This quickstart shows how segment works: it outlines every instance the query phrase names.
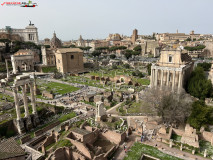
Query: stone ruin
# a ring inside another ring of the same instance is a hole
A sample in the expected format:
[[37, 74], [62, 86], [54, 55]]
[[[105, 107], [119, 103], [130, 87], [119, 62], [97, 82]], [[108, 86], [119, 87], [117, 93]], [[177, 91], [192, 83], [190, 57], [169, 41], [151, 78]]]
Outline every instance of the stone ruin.
[[96, 105], [96, 112], [95, 121], [99, 122], [104, 118], [102, 117], [106, 116], [106, 113], [103, 102], [99, 101], [101, 102], [97, 102]]
[[177, 134], [175, 135], [181, 136], [181, 140], [180, 142], [184, 144], [186, 144], [190, 146], [192, 146], [196, 148], [199, 148], [199, 139], [197, 134], [196, 133], [196, 129], [195, 129], [188, 124], [185, 126], [185, 130], [184, 130], [173, 128], [172, 127], [167, 130], [165, 126], [163, 124], [161, 127], [158, 131], [157, 136], [157, 141], [158, 141], [162, 142], [167, 143], [171, 140], [172, 134]]
[[[31, 79], [29, 75], [19, 75], [21, 76], [16, 76], [16, 78], [12, 87], [14, 95], [15, 106], [17, 118], [14, 121], [16, 126], [19, 133], [20, 134], [21, 134], [32, 129], [32, 128], [37, 126], [39, 123], [38, 115], [36, 109], [35, 97], [34, 92], [34, 82], [32, 78]], [[20, 108], [19, 104], [19, 101], [18, 88], [21, 87], [22, 91], [22, 96], [24, 104], [25, 115], [23, 119], [21, 116]], [[26, 95], [28, 86], [30, 88], [30, 92], [32, 109], [33, 110], [32, 115], [30, 115], [28, 107], [27, 94]]]
[[199, 142], [198, 135], [196, 133], [196, 129], [195, 129], [188, 124], [185, 126], [185, 132], [182, 136], [181, 141], [181, 143], [187, 144], [196, 148], [199, 148]]

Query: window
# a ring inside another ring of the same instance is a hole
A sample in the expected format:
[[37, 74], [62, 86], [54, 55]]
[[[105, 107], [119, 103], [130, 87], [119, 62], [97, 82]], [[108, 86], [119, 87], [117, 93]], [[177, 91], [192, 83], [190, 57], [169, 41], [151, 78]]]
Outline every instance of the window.
[[74, 55], [71, 55], [71, 59], [74, 59]]
[[172, 60], [172, 55], [169, 55], [169, 61], [171, 64]]

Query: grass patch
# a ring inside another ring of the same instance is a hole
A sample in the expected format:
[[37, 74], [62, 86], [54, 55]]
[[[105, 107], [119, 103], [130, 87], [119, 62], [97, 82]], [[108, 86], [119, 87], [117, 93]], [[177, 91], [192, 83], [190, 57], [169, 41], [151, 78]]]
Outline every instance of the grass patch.
[[207, 149], [207, 153], [208, 157], [209, 157], [213, 156], [213, 146], [211, 146], [211, 143], [206, 141], [201, 140], [199, 143], [200, 147], [201, 154], [204, 154], [205, 149]]
[[71, 147], [72, 145], [70, 141], [65, 139], [59, 141], [53, 146], [53, 150], [56, 150], [57, 148], [64, 147]]
[[54, 143], [51, 144], [44, 148], [47, 150], [48, 150], [56, 144]]
[[50, 73], [57, 72], [57, 68], [54, 66], [50, 67], [52, 66], [48, 67], [42, 67], [42, 72], [46, 73]]
[[40, 80], [38, 82], [39, 86], [38, 84], [40, 90], [43, 91], [45, 90], [46, 91], [56, 94], [61, 94], [63, 95], [67, 93], [73, 92], [79, 90], [79, 88], [69, 85], [55, 82], [47, 82]]
[[75, 112], [71, 112], [71, 113], [61, 116], [59, 119], [60, 122], [63, 122], [76, 116], [76, 113]]
[[0, 98], [1, 102], [6, 102], [6, 98], [7, 100], [7, 102], [14, 102], [14, 97], [12, 97], [6, 94], [0, 93]]
[[133, 78], [133, 80], [142, 85], [149, 85], [150, 84], [150, 80], [148, 79], [137, 78]]
[[130, 150], [127, 154], [127, 157], [124, 158], [124, 160], [139, 160], [141, 158], [142, 154], [145, 154], [150, 155], [157, 158], [164, 160], [181, 160], [181, 159], [164, 153], [155, 148], [151, 146], [150, 146], [140, 143], [136, 142], [138, 143], [133, 144], [135, 145], [131, 147], [131, 152]]
[[93, 106], [97, 106], [95, 104], [95, 102], [93, 102], [83, 101], [82, 99], [81, 103], [82, 102], [89, 105]]
[[172, 139], [179, 142], [181, 141], [181, 136], [180, 136], [176, 134], [172, 134], [171, 139]]
[[150, 106], [143, 101], [138, 102], [138, 103], [134, 101], [132, 101], [129, 105], [128, 103], [129, 108], [128, 106], [127, 111], [129, 113], [137, 113], [152, 114], [156, 114], [155, 111], [150, 108]]

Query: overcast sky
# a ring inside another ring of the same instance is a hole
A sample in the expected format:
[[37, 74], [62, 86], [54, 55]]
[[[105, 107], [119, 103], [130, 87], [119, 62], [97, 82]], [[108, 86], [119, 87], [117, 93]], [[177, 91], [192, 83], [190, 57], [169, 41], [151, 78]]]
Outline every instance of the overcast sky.
[[[213, 33], [213, 0], [56, 0], [32, 0], [38, 4], [38, 6], [34, 8], [24, 8], [16, 6], [14, 7], [0, 6], [0, 28], [4, 28], [6, 26], [10, 26], [13, 28], [25, 28], [29, 23], [29, 19], [38, 29], [39, 35], [39, 39], [42, 40], [45, 38], [51, 38], [55, 29], [58, 38], [62, 40], [67, 40], [78, 39], [80, 34], [85, 39], [97, 39], [106, 38], [109, 33], [118, 33], [130, 36], [134, 28], [138, 29], [139, 33], [144, 35], [151, 34], [154, 32], [158, 33], [169, 32], [176, 32], [177, 28], [181, 32], [189, 33], [191, 30], [195, 30], [195, 33], [203, 33], [201, 34]], [[2, 0], [0, 2], [10, 2], [10, 0]], [[21, 0], [18, 2], [26, 2], [26, 0]], [[19, 0], [11, 0], [13, 2]]]

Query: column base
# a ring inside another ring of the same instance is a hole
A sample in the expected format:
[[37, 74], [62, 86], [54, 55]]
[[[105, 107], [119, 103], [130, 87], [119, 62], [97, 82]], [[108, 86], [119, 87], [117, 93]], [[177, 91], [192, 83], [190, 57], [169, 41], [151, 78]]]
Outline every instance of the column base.
[[41, 94], [40, 90], [36, 87], [34, 87], [34, 95], [40, 95]]
[[96, 122], [100, 122], [101, 121], [101, 117], [100, 116], [96, 116], [95, 119]]
[[25, 118], [24, 119], [25, 127], [26, 131], [30, 131], [33, 127], [32, 120], [31, 122], [31, 117], [30, 116]]
[[9, 77], [7, 78], [6, 79], [7, 82], [12, 82], [13, 80], [13, 78], [11, 77]]
[[19, 134], [22, 134], [26, 132], [24, 124], [23, 119], [18, 120], [16, 119], [15, 118], [14, 122]]
[[36, 114], [32, 114], [31, 117], [32, 122], [33, 126], [34, 127], [35, 127], [40, 124], [40, 122], [37, 112]]

